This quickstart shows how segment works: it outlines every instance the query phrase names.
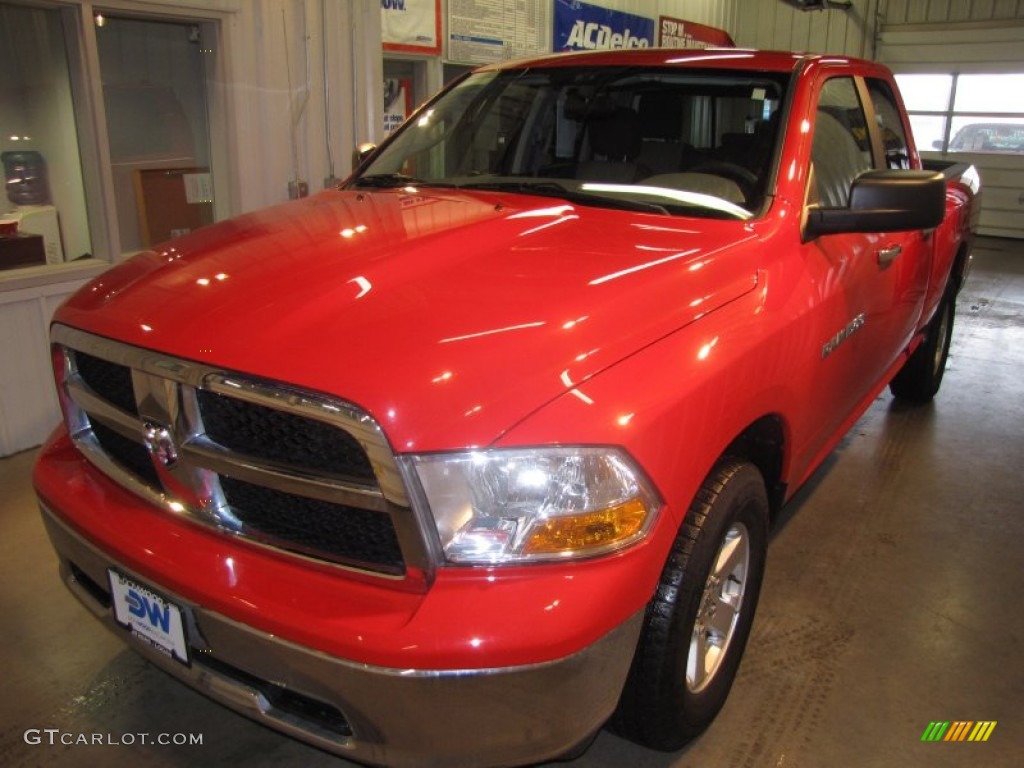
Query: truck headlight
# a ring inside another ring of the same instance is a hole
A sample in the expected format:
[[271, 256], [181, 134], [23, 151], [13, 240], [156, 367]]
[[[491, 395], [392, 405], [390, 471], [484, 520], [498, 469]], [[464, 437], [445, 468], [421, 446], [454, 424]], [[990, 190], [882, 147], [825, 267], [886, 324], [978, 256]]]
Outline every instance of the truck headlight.
[[427, 454], [407, 457], [407, 466], [420, 484], [423, 499], [433, 519], [444, 555], [451, 563], [494, 564], [591, 556], [611, 552], [633, 544], [646, 535], [660, 506], [658, 497], [630, 457], [619, 449], [600, 447], [552, 447], [531, 449], [491, 450], [444, 454]]

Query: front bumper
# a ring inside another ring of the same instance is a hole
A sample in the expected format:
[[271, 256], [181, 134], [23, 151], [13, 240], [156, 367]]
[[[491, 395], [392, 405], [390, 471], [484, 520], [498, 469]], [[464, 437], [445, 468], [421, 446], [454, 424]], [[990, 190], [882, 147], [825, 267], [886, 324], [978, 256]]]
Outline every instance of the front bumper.
[[431, 766], [516, 765], [536, 762], [565, 754], [598, 730], [614, 709], [635, 647], [642, 619], [642, 611], [583, 651], [552, 662], [504, 668], [442, 671], [392, 669], [350, 662], [302, 647], [234, 621], [147, 581], [185, 611], [192, 662], [187, 667], [135, 638], [115, 622], [106, 585], [108, 569], [115, 568], [133, 578], [146, 581], [95, 548], [42, 504], [43, 521], [59, 557], [61, 576], [71, 591], [101, 622], [154, 664], [211, 698], [259, 722], [321, 748], [364, 763], [399, 766]]
[[[58, 431], [44, 449], [34, 475], [43, 519], [59, 558], [62, 577], [69, 588], [98, 619], [156, 665], [210, 697], [251, 718], [307, 742], [356, 761], [392, 766], [472, 766], [528, 764], [560, 756], [590, 738], [614, 710], [637, 644], [646, 597], [657, 574], [639, 551], [573, 567], [538, 569], [499, 579], [484, 573], [472, 579], [441, 579], [423, 594], [354, 581], [338, 573], [245, 547], [158, 511], [99, 474]], [[183, 665], [131, 635], [114, 620], [108, 577], [110, 568], [153, 589], [182, 609], [191, 664]]]

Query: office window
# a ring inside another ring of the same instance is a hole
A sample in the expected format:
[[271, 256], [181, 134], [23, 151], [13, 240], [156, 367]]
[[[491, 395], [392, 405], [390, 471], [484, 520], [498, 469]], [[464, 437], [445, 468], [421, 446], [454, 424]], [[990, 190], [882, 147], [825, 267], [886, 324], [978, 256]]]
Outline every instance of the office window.
[[162, 20], [134, 17], [127, 11], [83, 15], [81, 6], [65, 3], [0, 0], [0, 178], [4, 184], [0, 200], [0, 290], [38, 272], [61, 280], [78, 273], [96, 273], [96, 268], [200, 227], [227, 213], [226, 201], [214, 199], [213, 161], [227, 151], [221, 138], [221, 154], [211, 151], [208, 83], [215, 68], [217, 23], [184, 15]]
[[23, 267], [61, 264], [91, 256], [93, 252], [76, 118], [72, 71], [70, 67], [65, 20], [77, 11], [0, 3], [0, 156], [3, 166], [4, 193], [0, 199], [0, 214], [4, 233], [0, 238], [0, 278], [10, 270]]
[[96, 31], [121, 252], [135, 252], [213, 222], [213, 202], [204, 69], [207, 45], [203, 43], [199, 26], [195, 24], [110, 17]]

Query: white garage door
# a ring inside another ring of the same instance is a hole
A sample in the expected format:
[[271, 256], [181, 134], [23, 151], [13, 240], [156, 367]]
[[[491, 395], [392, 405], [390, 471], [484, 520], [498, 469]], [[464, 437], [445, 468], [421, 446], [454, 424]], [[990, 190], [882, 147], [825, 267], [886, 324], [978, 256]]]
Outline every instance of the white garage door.
[[883, 29], [877, 58], [895, 70], [910, 112], [918, 147], [924, 156], [973, 162], [981, 174], [983, 189], [980, 234], [1024, 239], [1024, 24], [994, 25], [906, 25]]

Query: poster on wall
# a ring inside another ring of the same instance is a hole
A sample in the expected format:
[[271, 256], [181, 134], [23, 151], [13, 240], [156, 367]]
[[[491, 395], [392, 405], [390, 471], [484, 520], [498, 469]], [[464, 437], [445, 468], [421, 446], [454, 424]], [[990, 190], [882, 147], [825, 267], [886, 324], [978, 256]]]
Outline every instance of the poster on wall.
[[451, 0], [448, 4], [448, 43], [447, 57], [448, 61], [472, 64], [485, 64], [509, 59], [533, 56], [550, 52], [551, 4], [549, 0]]
[[660, 16], [658, 26], [658, 46], [668, 48], [697, 48], [720, 47], [735, 47], [735, 43], [726, 31], [716, 28], [672, 17]]
[[384, 82], [384, 131], [386, 136], [398, 128], [412, 112], [411, 93], [411, 82], [405, 78], [386, 78]]
[[381, 7], [382, 39], [384, 50], [436, 54], [441, 52], [440, 10], [440, 0], [380, 0]]
[[655, 36], [655, 19], [643, 16], [609, 9], [576, 0], [556, 0], [553, 50], [558, 51], [653, 47]]

